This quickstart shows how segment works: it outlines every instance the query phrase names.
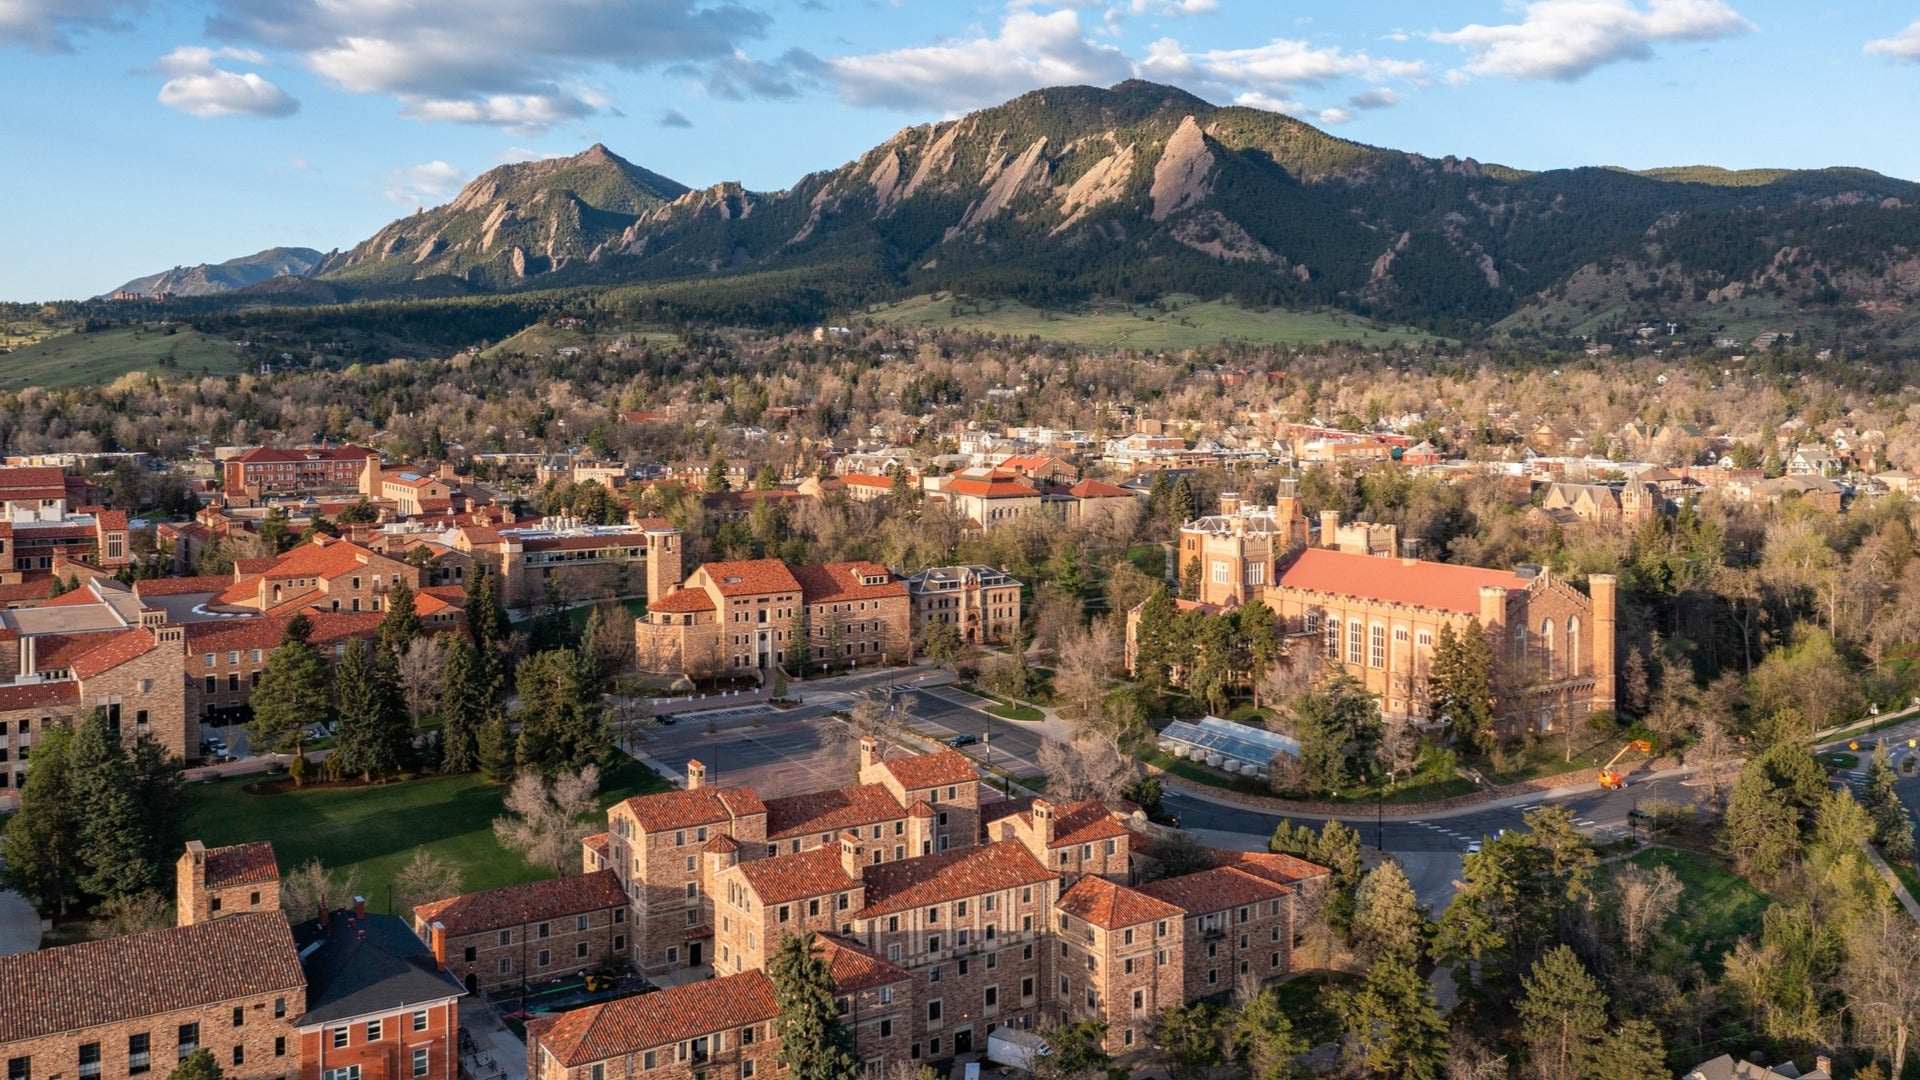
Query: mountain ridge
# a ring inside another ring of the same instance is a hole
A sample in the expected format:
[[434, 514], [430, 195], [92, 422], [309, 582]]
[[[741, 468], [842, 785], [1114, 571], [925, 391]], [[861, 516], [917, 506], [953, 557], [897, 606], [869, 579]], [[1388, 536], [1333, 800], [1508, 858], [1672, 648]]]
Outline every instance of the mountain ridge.
[[151, 296], [169, 293], [179, 296], [207, 296], [246, 288], [277, 277], [305, 277], [320, 266], [326, 256], [315, 249], [294, 247], [274, 247], [259, 252], [218, 263], [175, 267], [169, 270], [136, 278], [102, 295], [111, 295], [116, 292]]

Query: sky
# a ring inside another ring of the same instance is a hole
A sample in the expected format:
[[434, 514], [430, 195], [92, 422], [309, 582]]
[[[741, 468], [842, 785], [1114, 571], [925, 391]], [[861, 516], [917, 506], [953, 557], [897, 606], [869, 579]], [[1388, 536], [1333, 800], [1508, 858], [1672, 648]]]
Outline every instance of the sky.
[[1144, 78], [1178, 85], [1209, 101], [1282, 110], [1357, 142], [1536, 169], [1589, 165], [1858, 166], [1920, 180], [1920, 0], [1000, 0], [17, 0], [0, 2], [0, 300], [88, 297], [174, 265], [219, 261], [278, 245], [345, 249], [418, 206], [445, 202], [470, 178], [504, 162], [575, 153], [594, 143], [695, 188], [733, 179], [757, 190], [784, 189], [805, 173], [837, 167], [906, 126], [941, 120], [1044, 86]]

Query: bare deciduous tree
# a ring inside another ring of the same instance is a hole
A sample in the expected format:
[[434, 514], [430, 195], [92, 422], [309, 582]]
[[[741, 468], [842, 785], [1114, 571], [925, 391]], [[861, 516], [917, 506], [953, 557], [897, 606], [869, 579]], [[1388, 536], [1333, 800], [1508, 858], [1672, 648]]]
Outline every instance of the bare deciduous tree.
[[281, 878], [280, 889], [281, 907], [292, 922], [298, 923], [317, 916], [321, 911], [346, 907], [360, 891], [357, 871], [349, 871], [343, 875], [327, 870], [318, 858], [313, 858]]
[[445, 646], [438, 637], [420, 636], [411, 641], [406, 651], [398, 657], [397, 666], [406, 706], [416, 726], [423, 717], [439, 709], [445, 678], [447, 655]]
[[168, 901], [156, 891], [131, 896], [119, 897], [105, 901], [98, 910], [100, 917], [94, 924], [95, 938], [116, 937], [160, 929], [173, 925]]
[[1044, 740], [1036, 756], [1038, 765], [1048, 780], [1048, 792], [1064, 802], [1091, 799], [1110, 801], [1124, 798], [1126, 793], [1145, 773], [1138, 761], [1123, 752], [1112, 736], [1096, 732], [1084, 733], [1069, 744], [1053, 740]]
[[1722, 812], [1725, 806], [1724, 799], [1732, 779], [1731, 765], [1739, 752], [1736, 744], [1717, 720], [1706, 720], [1701, 723], [1697, 737], [1685, 756], [1686, 765], [1696, 770], [1707, 795], [1708, 808], [1715, 814]]
[[1655, 934], [1677, 908], [1684, 887], [1672, 870], [1664, 865], [1651, 870], [1629, 864], [1614, 876], [1613, 890], [1616, 907], [1615, 914], [1624, 947], [1630, 956], [1637, 957], [1643, 954]]
[[1892, 1076], [1904, 1075], [1905, 1056], [1914, 1030], [1920, 1026], [1920, 931], [1899, 908], [1883, 907], [1858, 925], [1849, 941], [1843, 970], [1844, 986], [1852, 1012], [1866, 1032], [1870, 1032], [1877, 1048], [1892, 1060]]
[[1118, 660], [1118, 638], [1109, 619], [1097, 619], [1090, 626], [1073, 630], [1062, 636], [1054, 678], [1054, 693], [1063, 716], [1077, 724], [1083, 732], [1105, 725], [1104, 703], [1111, 686], [1112, 672]]
[[577, 773], [561, 773], [548, 782], [535, 771], [523, 771], [515, 780], [504, 802], [511, 815], [494, 819], [494, 834], [503, 847], [522, 852], [531, 864], [550, 870], [558, 877], [579, 864], [578, 842], [592, 831], [592, 824], [582, 820], [596, 809], [600, 776], [598, 767], [591, 764]]
[[406, 919], [416, 906], [436, 900], [459, 895], [462, 889], [462, 875], [457, 867], [433, 854], [424, 848], [418, 848], [407, 863], [394, 878], [393, 887], [395, 913]]

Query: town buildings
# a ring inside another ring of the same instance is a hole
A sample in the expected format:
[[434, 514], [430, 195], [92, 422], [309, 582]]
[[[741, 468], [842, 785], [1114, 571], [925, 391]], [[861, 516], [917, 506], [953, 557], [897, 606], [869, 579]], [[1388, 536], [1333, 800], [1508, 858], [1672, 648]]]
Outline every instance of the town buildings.
[[336, 447], [295, 448], [251, 447], [227, 457], [222, 463], [222, 487], [230, 500], [259, 500], [269, 497], [305, 496], [310, 494], [356, 492], [370, 496], [380, 493], [370, 483], [379, 476], [381, 457], [376, 450], [352, 445]]
[[447, 972], [463, 982], [468, 992], [518, 987], [603, 964], [627, 953], [629, 903], [616, 875], [611, 870], [600, 870], [445, 898], [415, 907], [413, 913], [413, 933], [423, 941], [439, 941]]
[[649, 603], [648, 612], [635, 622], [636, 659], [642, 671], [708, 676], [729, 672], [769, 671], [781, 664], [866, 665], [905, 655], [910, 642], [912, 618], [907, 584], [877, 563], [854, 562], [790, 567], [775, 559], [704, 563], [680, 587]]

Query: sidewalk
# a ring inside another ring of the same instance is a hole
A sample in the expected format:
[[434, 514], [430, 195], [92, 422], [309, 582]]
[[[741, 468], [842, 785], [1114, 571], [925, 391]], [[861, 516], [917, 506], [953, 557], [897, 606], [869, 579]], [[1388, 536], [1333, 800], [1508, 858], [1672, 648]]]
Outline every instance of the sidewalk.
[[1859, 841], [1863, 850], [1874, 867], [1891, 888], [1895, 896], [1908, 913], [1916, 922], [1920, 924], [1920, 903], [1908, 891], [1905, 886], [1881, 856], [1865, 838]]

